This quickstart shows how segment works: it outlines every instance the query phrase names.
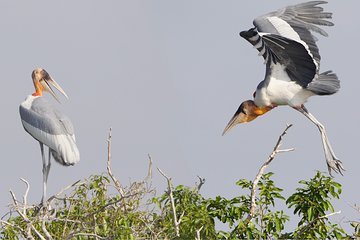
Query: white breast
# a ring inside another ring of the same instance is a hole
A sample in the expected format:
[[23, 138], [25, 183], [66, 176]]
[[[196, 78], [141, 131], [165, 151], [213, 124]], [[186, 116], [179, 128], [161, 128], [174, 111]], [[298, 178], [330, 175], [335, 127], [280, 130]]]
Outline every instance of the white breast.
[[298, 84], [290, 79], [284, 68], [285, 67], [278, 63], [271, 66], [271, 75], [268, 80], [268, 85], [265, 84], [262, 88], [256, 90], [256, 93], [254, 101], [257, 106], [261, 107], [275, 105], [288, 105], [292, 107], [300, 106], [305, 103], [310, 96], [315, 94], [303, 88]]

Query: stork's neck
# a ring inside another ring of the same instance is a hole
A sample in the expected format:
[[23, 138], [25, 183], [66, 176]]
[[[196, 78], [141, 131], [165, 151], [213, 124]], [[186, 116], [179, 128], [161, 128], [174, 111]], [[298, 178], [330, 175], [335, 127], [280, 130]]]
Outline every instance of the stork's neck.
[[36, 96], [42, 96], [43, 89], [44, 89], [40, 82], [39, 81], [35, 81], [37, 82], [34, 82], [35, 92], [31, 95]]
[[252, 109], [254, 114], [256, 114], [258, 116], [262, 115], [271, 110], [275, 107], [272, 106], [258, 107], [255, 105], [253, 106], [256, 106]]
[[32, 96], [42, 96], [42, 92], [41, 91], [37, 91], [33, 93]]

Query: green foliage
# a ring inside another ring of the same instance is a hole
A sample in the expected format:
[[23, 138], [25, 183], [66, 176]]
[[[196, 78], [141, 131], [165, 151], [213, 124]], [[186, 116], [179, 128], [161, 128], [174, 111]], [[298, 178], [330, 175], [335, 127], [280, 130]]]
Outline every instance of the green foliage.
[[[28, 238], [31, 224], [40, 234], [32, 233], [31, 235], [35, 236], [39, 235], [46, 236], [46, 230], [55, 239], [89, 239], [89, 236], [106, 237], [112, 239], [143, 239], [151, 238], [151, 233], [148, 226], [152, 225], [152, 216], [146, 211], [140, 210], [140, 202], [136, 194], [127, 196], [123, 198], [118, 195], [111, 196], [108, 191], [110, 184], [109, 176], [105, 175], [94, 175], [76, 187], [70, 196], [58, 199], [55, 203], [54, 209], [34, 207], [26, 208], [24, 215], [30, 220], [26, 221], [22, 216], [9, 217], [8, 222], [2, 229], [0, 236], [6, 239], [19, 239], [20, 236]], [[140, 190], [145, 192], [145, 189]]]
[[[24, 206], [19, 203], [14, 205], [6, 220], [3, 220], [0, 230], [0, 238], [7, 239], [40, 239], [40, 235], [44, 237], [50, 236], [54, 239], [116, 239], [278, 239], [282, 238], [313, 239], [338, 239], [351, 238], [336, 224], [331, 223], [329, 214], [333, 213], [334, 209], [330, 201], [334, 198], [338, 198], [341, 193], [341, 185], [318, 172], [310, 181], [300, 181], [300, 186], [291, 196], [286, 199], [281, 195], [282, 189], [276, 186], [271, 178], [273, 173], [264, 174], [257, 185], [256, 210], [250, 215], [252, 182], [245, 179], [238, 180], [236, 184], [244, 194], [228, 199], [221, 196], [206, 199], [199, 192], [199, 187], [192, 188], [180, 185], [167, 191], [160, 196], [156, 196], [147, 182], [134, 183], [127, 188], [123, 197], [110, 191], [116, 189], [109, 174], [95, 175], [72, 188], [69, 194], [50, 199], [51, 208], [39, 208], [39, 206]], [[291, 219], [281, 210], [276, 209], [280, 202], [286, 202], [287, 206], [294, 209], [294, 214], [300, 216], [297, 229], [285, 233], [286, 223]], [[175, 205], [175, 213], [179, 223], [179, 237], [177, 237], [174, 221], [174, 210]], [[218, 221], [226, 225], [228, 229], [220, 231], [215, 228]], [[352, 222], [355, 232], [354, 237], [359, 236], [359, 223]], [[173, 196], [173, 205], [169, 195]]]
[[[217, 237], [220, 239], [242, 239], [279, 238], [284, 228], [285, 222], [289, 220], [289, 217], [282, 212], [284, 211], [272, 211], [271, 208], [275, 206], [275, 202], [277, 199], [284, 200], [285, 198], [280, 194], [283, 190], [281, 188], [275, 187], [274, 183], [270, 178], [274, 173], [268, 173], [263, 175], [258, 184], [259, 196], [257, 200], [256, 199], [258, 209], [252, 217], [249, 216], [251, 199], [249, 194], [239, 196], [228, 200], [221, 197], [217, 197], [213, 200], [207, 200], [210, 202], [209, 206], [210, 214], [224, 223], [229, 223], [229, 228], [233, 231], [227, 232], [220, 231]], [[245, 179], [240, 179], [236, 184], [242, 188], [251, 190], [253, 183]]]
[[333, 214], [334, 209], [330, 201], [331, 198], [338, 198], [341, 193], [341, 185], [333, 180], [331, 177], [324, 176], [318, 171], [315, 176], [309, 181], [303, 181], [298, 182], [304, 186], [296, 189], [297, 191], [288, 198], [286, 202], [288, 206], [294, 208], [294, 214], [298, 214], [301, 218], [298, 224], [298, 228], [295, 231], [293, 236], [296, 238], [301, 238], [306, 239], [310, 238], [314, 239], [337, 238], [337, 239], [345, 237], [345, 232], [336, 224], [331, 224], [326, 216], [329, 211]]
[[[181, 239], [195, 239], [197, 230], [201, 229], [200, 233], [201, 239], [215, 239], [216, 235], [214, 219], [209, 214], [207, 207], [206, 201], [198, 192], [198, 188], [190, 188], [179, 184], [173, 191], [174, 202], [177, 214], [180, 219], [180, 233]], [[163, 228], [167, 237], [172, 239], [176, 237], [173, 220], [173, 212], [170, 200], [167, 192], [161, 196], [153, 199], [153, 202], [156, 203], [161, 210], [161, 228]]]

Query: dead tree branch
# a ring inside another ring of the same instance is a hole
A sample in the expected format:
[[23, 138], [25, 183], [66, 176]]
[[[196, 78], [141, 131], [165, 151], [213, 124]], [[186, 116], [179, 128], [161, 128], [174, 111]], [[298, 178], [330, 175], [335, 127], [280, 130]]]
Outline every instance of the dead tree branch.
[[286, 126], [285, 130], [283, 132], [279, 137], [277, 142], [273, 149], [272, 153], [269, 156], [267, 160], [261, 167], [253, 182], [252, 188], [251, 191], [251, 203], [250, 210], [249, 214], [246, 219], [246, 222], [250, 222], [251, 220], [254, 216], [256, 208], [256, 191], [258, 183], [263, 175], [265, 170], [274, 159], [277, 154], [280, 153], [292, 151], [294, 150], [294, 148], [286, 149], [282, 149], [284, 150], [279, 149], [284, 136], [287, 132], [290, 127], [292, 127], [292, 124]]
[[44, 233], [47, 240], [51, 240], [53, 239], [49, 232], [48, 231], [46, 227], [46, 222], [45, 224], [46, 217], [44, 216], [42, 220], [42, 230]]
[[[31, 231], [31, 230], [35, 232], [38, 237], [42, 240], [46, 240], [45, 239], [41, 234], [34, 226], [30, 220], [28, 218], [26, 214], [26, 210], [21, 211], [23, 207], [24, 208], [27, 208], [24, 206], [20, 206], [20, 204], [12, 190], [10, 190], [10, 194], [11, 194], [13, 200], [15, 212], [16, 211], [22, 219], [26, 222], [27, 226], [27, 231], [22, 231], [22, 232], [26, 238], [27, 239], [36, 239], [32, 236]], [[27, 188], [29, 188], [28, 182], [27, 184]], [[27, 193], [25, 193], [24, 198], [26, 194]], [[26, 181], [25, 182], [26, 184]]]
[[111, 133], [112, 129], [110, 128], [108, 137], [107, 141], [108, 145], [108, 149], [107, 164], [107, 169], [108, 173], [113, 181], [115, 185], [115, 187], [118, 191], [119, 192], [121, 197], [123, 197], [125, 196], [125, 192], [122, 186], [118, 180], [113, 174], [111, 168], [111, 149], [112, 137]]
[[181, 222], [184, 212], [183, 212], [179, 218], [178, 220], [176, 210], [175, 203], [173, 195], [173, 188], [171, 178], [166, 175], [161, 169], [157, 168], [161, 175], [166, 178], [168, 186], [168, 189], [167, 193], [170, 199], [172, 211], [173, 213], [173, 221], [177, 237], [180, 237], [180, 228], [179, 226]]
[[27, 200], [27, 196], [29, 192], [30, 188], [30, 186], [29, 182], [22, 178], [19, 179], [22, 181], [26, 184], [26, 190], [23, 197], [23, 206], [24, 204], [23, 210], [23, 214], [26, 215]]
[[54, 199], [59, 199], [62, 194], [69, 189], [75, 186], [77, 186], [85, 183], [85, 181], [80, 182], [80, 180], [77, 181], [63, 188], [57, 193], [49, 198], [47, 201], [49, 204], [50, 205]]
[[148, 154], [149, 163], [148, 168], [148, 173], [145, 179], [144, 178], [144, 182], [147, 182], [151, 180], [152, 178], [152, 158], [150, 154]]
[[327, 218], [334, 215], [342, 213], [340, 212], [342, 211], [338, 211], [336, 212], [332, 212], [334, 213], [327, 214], [323, 216], [320, 216], [311, 221], [310, 223], [301, 228], [297, 235], [298, 236], [304, 235], [302, 234], [308, 229], [317, 221], [324, 218]]
[[200, 235], [202, 228], [203, 230], [203, 226], [200, 227], [200, 228], [196, 230], [196, 235], [195, 240], [201, 240], [201, 233]]

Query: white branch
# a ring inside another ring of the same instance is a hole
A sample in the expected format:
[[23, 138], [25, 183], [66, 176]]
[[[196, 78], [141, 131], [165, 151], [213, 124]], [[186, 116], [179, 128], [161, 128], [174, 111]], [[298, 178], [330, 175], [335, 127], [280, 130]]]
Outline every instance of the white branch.
[[150, 154], [148, 154], [149, 164], [148, 169], [148, 173], [145, 179], [144, 180], [145, 182], [149, 182], [147, 181], [151, 180], [152, 176], [152, 158]]
[[19, 179], [22, 181], [26, 184], [26, 190], [23, 197], [23, 206], [24, 204], [23, 210], [23, 214], [26, 215], [27, 198], [28, 193], [30, 188], [30, 186], [29, 182], [22, 178]]
[[63, 188], [57, 193], [49, 198], [47, 201], [49, 204], [49, 206], [54, 199], [59, 199], [60, 195], [64, 192], [71, 188], [75, 186], [80, 185], [85, 183], [85, 181], [80, 182], [80, 180], [77, 181]]
[[203, 226], [200, 227], [200, 228], [196, 230], [196, 235], [195, 240], [201, 240], [201, 234], [200, 233], [203, 228]]
[[47, 216], [44, 216], [42, 220], [42, 229], [44, 233], [47, 240], [51, 240], [53, 239], [49, 232], [47, 231], [45, 221], [45, 217]]
[[177, 217], [177, 216], [175, 204], [173, 196], [173, 194], [171, 178], [166, 175], [161, 169], [157, 168], [161, 175], [165, 177], [167, 181], [168, 186], [168, 190], [167, 193], [170, 199], [172, 211], [173, 213], [173, 221], [177, 237], [180, 237], [180, 228], [179, 226], [181, 222], [184, 212], [183, 212], [179, 218], [178, 220]]
[[252, 219], [255, 213], [256, 207], [256, 191], [258, 183], [263, 175], [265, 170], [267, 167], [273, 160], [278, 153], [293, 151], [295, 149], [293, 148], [281, 150], [279, 148], [281, 145], [282, 140], [284, 135], [286, 134], [288, 129], [293, 126], [292, 125], [292, 124], [286, 126], [285, 130], [283, 132], [279, 137], [277, 142], [273, 149], [272, 153], [269, 156], [267, 160], [261, 167], [253, 182], [252, 188], [251, 191], [251, 202], [250, 211], [248, 216], [246, 220], [248, 222]]
[[308, 224], [301, 228], [297, 234], [297, 236], [298, 236], [302, 237], [301, 236], [308, 228], [318, 220], [329, 217], [334, 215], [342, 213], [340, 212], [342, 211], [338, 211], [336, 212], [332, 212], [334, 213], [327, 214], [323, 216], [318, 217], [313, 220]]
[[108, 173], [113, 181], [115, 185], [116, 188], [120, 194], [121, 197], [123, 197], [125, 196], [125, 192], [122, 186], [118, 180], [113, 174], [111, 168], [111, 145], [112, 141], [111, 140], [112, 136], [111, 133], [112, 129], [110, 127], [108, 138], [107, 140], [108, 144], [108, 150], [107, 165], [107, 169]]
[[[21, 209], [14, 193], [10, 189], [10, 193], [12, 197], [14, 204], [15, 209], [16, 211], [27, 224], [30, 229], [34, 231], [38, 237], [42, 240], [46, 240], [40, 233], [33, 225], [31, 221], [27, 218], [26, 214], [26, 210], [24, 215], [22, 211], [19, 210]], [[30, 231], [29, 230], [27, 234], [26, 232], [26, 237], [30, 239], [35, 239], [32, 236]]]

